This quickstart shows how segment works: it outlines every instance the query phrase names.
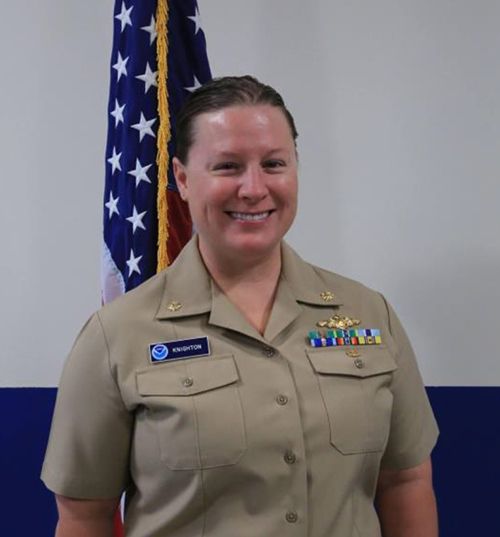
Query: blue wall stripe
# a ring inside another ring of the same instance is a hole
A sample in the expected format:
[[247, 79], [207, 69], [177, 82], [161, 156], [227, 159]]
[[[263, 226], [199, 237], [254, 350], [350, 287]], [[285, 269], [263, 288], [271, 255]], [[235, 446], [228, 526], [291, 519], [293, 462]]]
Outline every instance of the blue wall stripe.
[[[441, 430], [439, 442], [433, 454], [435, 487], [440, 515], [440, 537], [466, 537], [482, 535], [500, 535], [500, 518], [498, 514], [500, 502], [500, 388], [484, 387], [432, 387], [427, 390]], [[53, 537], [56, 520], [56, 510], [51, 493], [46, 490], [38, 477], [44, 453], [56, 392], [55, 388], [0, 388], [0, 399], [3, 420], [0, 435], [0, 474], [2, 481], [2, 514], [0, 518], [0, 536], [23, 537], [33, 535], [40, 537]]]
[[440, 537], [500, 536], [500, 387], [429, 387], [427, 391], [440, 428], [440, 438], [433, 453], [434, 481], [440, 517]]
[[39, 477], [55, 401], [56, 389], [52, 388], [0, 388], [0, 408], [2, 408], [2, 421], [0, 429], [0, 474], [2, 481], [2, 491], [0, 525], [0, 536], [13, 537], [53, 537], [57, 516], [53, 496], [45, 488]]

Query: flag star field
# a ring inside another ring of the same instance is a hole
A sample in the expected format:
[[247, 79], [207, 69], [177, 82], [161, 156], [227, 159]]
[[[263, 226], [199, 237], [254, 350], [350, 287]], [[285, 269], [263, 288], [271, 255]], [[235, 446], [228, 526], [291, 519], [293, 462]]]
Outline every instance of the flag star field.
[[[112, 287], [124, 292], [137, 286], [156, 272], [158, 228], [157, 201], [157, 134], [159, 125], [157, 92], [158, 84], [156, 12], [156, 0], [128, 1], [116, 2], [114, 17], [114, 35], [111, 61], [108, 130], [106, 153], [106, 173], [103, 216], [104, 230], [102, 287], [104, 301], [114, 297], [106, 296], [107, 281], [113, 279]], [[206, 52], [206, 44], [197, 3], [192, 0], [169, 2], [168, 43], [168, 69], [167, 82], [171, 127], [171, 139], [167, 147], [170, 157], [175, 153], [175, 120], [177, 112], [189, 93], [211, 78]], [[176, 192], [175, 181], [169, 164], [168, 177], [168, 191]]]

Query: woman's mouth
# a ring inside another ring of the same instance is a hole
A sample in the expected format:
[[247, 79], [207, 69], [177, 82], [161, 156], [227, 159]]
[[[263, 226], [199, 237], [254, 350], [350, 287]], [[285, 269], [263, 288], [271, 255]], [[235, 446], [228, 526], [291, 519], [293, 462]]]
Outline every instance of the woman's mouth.
[[269, 211], [261, 212], [257, 213], [239, 212], [235, 212], [231, 211], [226, 213], [233, 219], [241, 221], [254, 222], [262, 221], [268, 218], [273, 211], [271, 210]]

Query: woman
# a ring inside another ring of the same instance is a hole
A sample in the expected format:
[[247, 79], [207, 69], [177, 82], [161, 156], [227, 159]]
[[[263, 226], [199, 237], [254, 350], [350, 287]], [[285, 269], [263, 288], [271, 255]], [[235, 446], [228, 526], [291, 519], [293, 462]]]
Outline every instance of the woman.
[[123, 491], [128, 492], [125, 522], [127, 537], [262, 536], [302, 535], [312, 537], [437, 537], [437, 525], [429, 456], [438, 433], [407, 337], [390, 306], [381, 295], [351, 280], [307, 264], [282, 241], [295, 216], [297, 203], [297, 134], [292, 116], [275, 90], [248, 76], [216, 79], [193, 93], [178, 120], [178, 152], [172, 163], [181, 196], [188, 202], [197, 233], [170, 268], [96, 313], [80, 333], [63, 372], [43, 474], [44, 483], [56, 493], [59, 512], [58, 537], [111, 536], [112, 517]]

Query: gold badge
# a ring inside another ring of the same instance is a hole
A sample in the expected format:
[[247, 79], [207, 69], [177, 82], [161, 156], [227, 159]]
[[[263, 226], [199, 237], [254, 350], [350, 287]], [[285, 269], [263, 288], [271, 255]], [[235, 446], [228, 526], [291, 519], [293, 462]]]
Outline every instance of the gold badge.
[[346, 316], [341, 316], [337, 314], [328, 319], [317, 323], [317, 326], [322, 327], [326, 327], [332, 329], [339, 329], [343, 330], [357, 326], [361, 324], [360, 320]]
[[176, 301], [173, 301], [168, 304], [167, 309], [172, 312], [175, 312], [182, 308], [182, 304]]
[[361, 354], [357, 349], [353, 348], [345, 352], [348, 357], [354, 358], [358, 358], [362, 355]]
[[329, 291], [325, 291], [320, 293], [320, 297], [326, 302], [330, 302], [334, 300], [334, 294]]

